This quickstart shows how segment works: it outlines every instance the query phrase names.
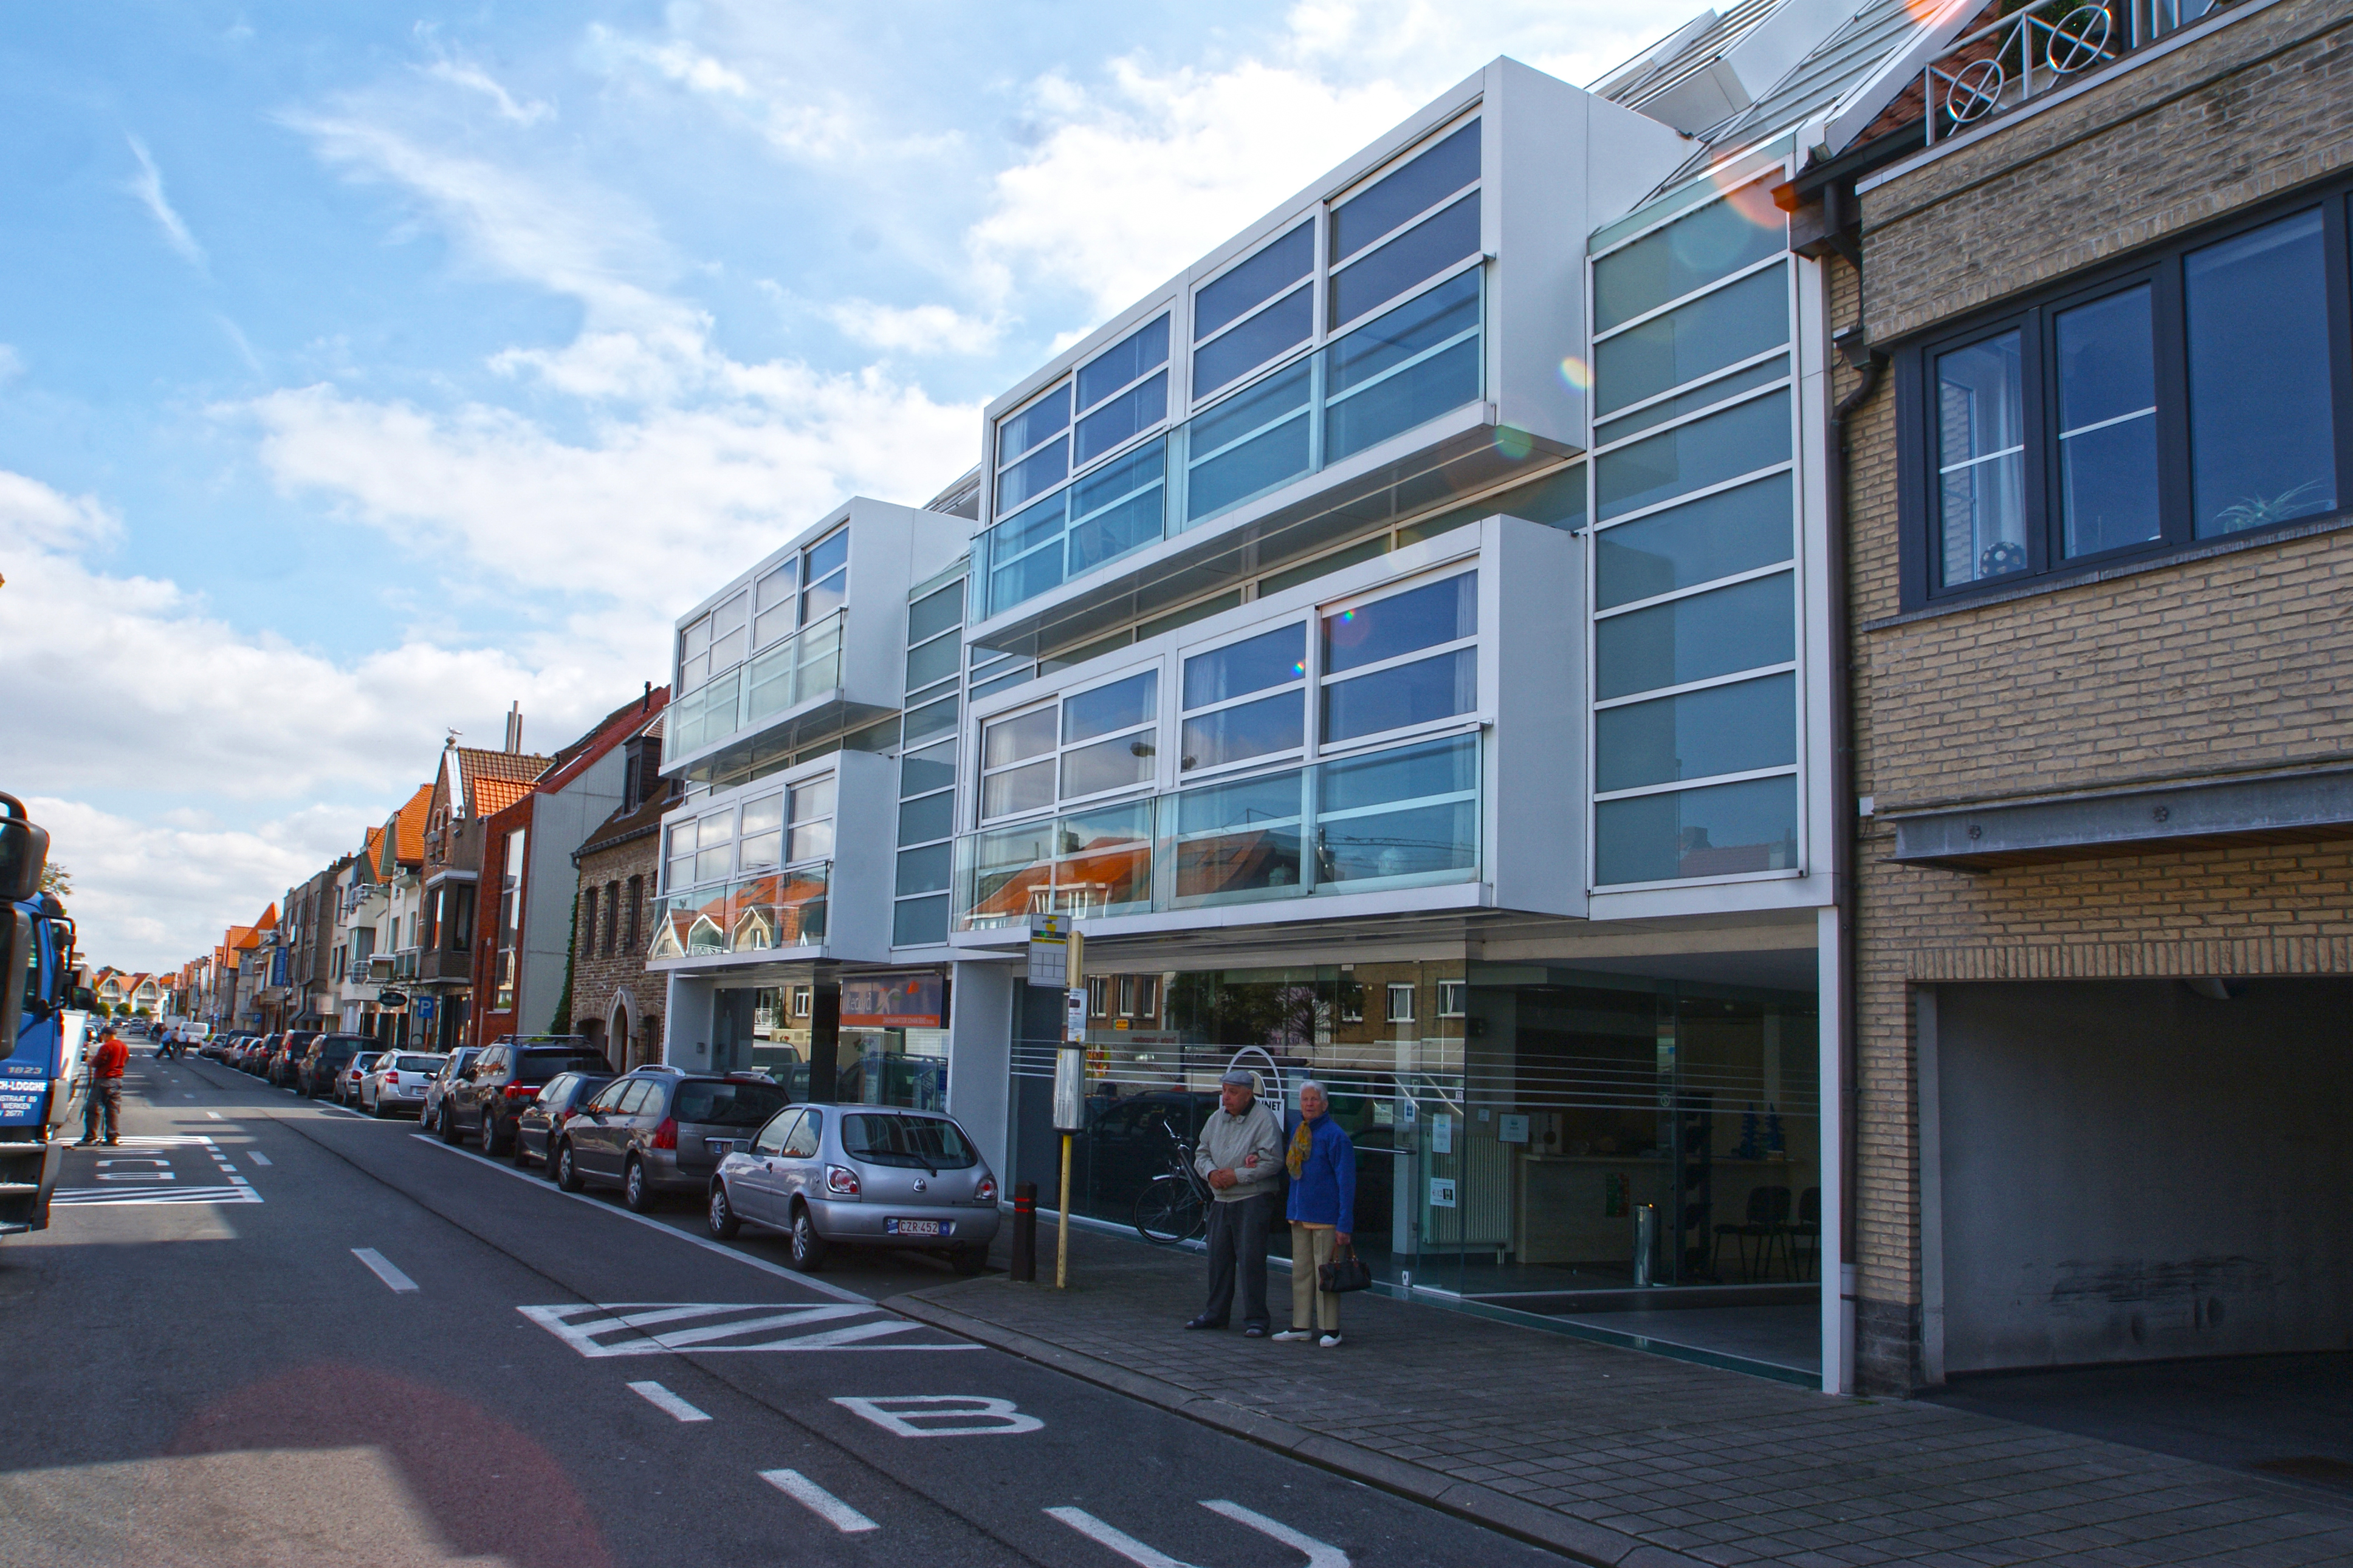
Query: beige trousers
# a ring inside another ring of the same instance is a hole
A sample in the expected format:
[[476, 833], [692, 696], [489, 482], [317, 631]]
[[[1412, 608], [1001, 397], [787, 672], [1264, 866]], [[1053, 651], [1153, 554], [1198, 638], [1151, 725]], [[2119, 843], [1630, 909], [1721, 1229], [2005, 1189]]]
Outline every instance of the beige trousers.
[[1292, 1327], [1296, 1330], [1316, 1329], [1327, 1333], [1340, 1331], [1340, 1296], [1317, 1289], [1319, 1267], [1333, 1260], [1336, 1251], [1335, 1226], [1292, 1222]]

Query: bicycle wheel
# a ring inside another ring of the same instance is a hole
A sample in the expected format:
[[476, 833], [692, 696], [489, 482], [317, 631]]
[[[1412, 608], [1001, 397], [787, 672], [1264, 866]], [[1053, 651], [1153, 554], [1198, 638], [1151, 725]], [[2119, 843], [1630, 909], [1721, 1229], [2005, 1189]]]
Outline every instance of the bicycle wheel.
[[1198, 1194], [1181, 1177], [1172, 1174], [1155, 1178], [1140, 1194], [1135, 1206], [1134, 1226], [1145, 1239], [1158, 1245], [1173, 1246], [1198, 1234], [1202, 1229], [1206, 1216]]

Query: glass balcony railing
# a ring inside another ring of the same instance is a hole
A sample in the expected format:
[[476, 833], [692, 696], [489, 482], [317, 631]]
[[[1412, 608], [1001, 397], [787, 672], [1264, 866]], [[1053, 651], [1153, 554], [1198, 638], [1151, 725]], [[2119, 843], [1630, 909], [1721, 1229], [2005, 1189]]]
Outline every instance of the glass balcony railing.
[[837, 609], [670, 705], [665, 720], [664, 750], [668, 756], [684, 756], [757, 724], [761, 721], [840, 685], [844, 611]]
[[1275, 372], [992, 526], [977, 542], [979, 616], [993, 616], [1158, 541], [1176, 536], [1255, 498], [1480, 398], [1482, 385], [1482, 269], [1473, 266], [1290, 365]]
[[680, 958], [818, 945], [824, 942], [831, 863], [824, 862], [669, 894], [657, 901], [649, 959]]
[[955, 926], [969, 931], [1019, 924], [1034, 914], [1059, 913], [1082, 918], [1139, 914], [1478, 879], [1481, 874], [1481, 738], [1475, 731], [1209, 784], [1155, 796], [965, 835], [957, 840]]

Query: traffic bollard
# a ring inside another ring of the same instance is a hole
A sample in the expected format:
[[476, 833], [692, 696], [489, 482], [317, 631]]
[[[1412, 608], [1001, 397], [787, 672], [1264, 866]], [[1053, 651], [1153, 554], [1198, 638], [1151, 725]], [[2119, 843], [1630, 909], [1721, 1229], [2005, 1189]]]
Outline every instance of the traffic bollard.
[[1036, 1183], [1021, 1182], [1015, 1184], [1011, 1248], [1010, 1277], [1016, 1282], [1035, 1282], [1037, 1267]]

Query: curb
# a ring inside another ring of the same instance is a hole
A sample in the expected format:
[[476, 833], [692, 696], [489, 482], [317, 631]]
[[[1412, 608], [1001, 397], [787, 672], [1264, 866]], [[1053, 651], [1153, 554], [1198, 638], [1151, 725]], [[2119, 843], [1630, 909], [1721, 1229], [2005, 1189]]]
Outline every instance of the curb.
[[1472, 1482], [1459, 1481], [1430, 1469], [1203, 1395], [1185, 1394], [1146, 1375], [1039, 1340], [910, 1292], [877, 1303], [890, 1311], [945, 1330], [1280, 1453], [1599, 1568], [1711, 1568], [1701, 1561]]

